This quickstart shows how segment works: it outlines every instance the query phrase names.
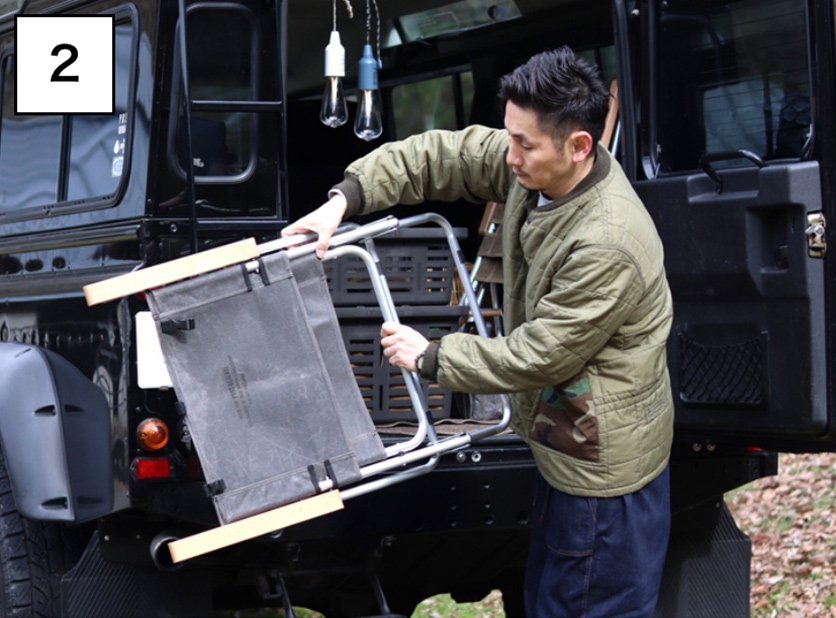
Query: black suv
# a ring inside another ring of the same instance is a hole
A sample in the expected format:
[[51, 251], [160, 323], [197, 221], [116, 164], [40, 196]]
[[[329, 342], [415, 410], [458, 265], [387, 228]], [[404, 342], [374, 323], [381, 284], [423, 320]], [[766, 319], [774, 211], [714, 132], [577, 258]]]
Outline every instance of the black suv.
[[[748, 616], [750, 544], [724, 507], [723, 492], [777, 471], [777, 452], [835, 449], [832, 355], [834, 274], [826, 251], [836, 166], [833, 5], [795, 0], [502, 0], [367, 2], [302, 0], [1, 0], [0, 5], [0, 415], [0, 585], [3, 615], [206, 615], [219, 608], [303, 605], [330, 615], [408, 614], [424, 598], [444, 591], [465, 602], [501, 588], [508, 615], [522, 615], [521, 594], [535, 470], [529, 450], [518, 437], [505, 432], [443, 457], [430, 474], [354, 499], [341, 511], [176, 565], [166, 559], [167, 542], [219, 524], [178, 399], [141, 354], [147, 301], [143, 293], [88, 307], [81, 288], [92, 283], [247, 238], [275, 240], [283, 226], [319, 205], [348, 163], [380, 143], [431, 128], [456, 129], [473, 123], [502, 126], [495, 95], [496, 80], [535, 52], [566, 44], [596, 63], [617, 92], [618, 113], [610, 146], [651, 213], [666, 247], [666, 266], [675, 305], [668, 355], [676, 406], [676, 434], [672, 460], [673, 533], [657, 615]], [[15, 115], [15, 14], [115, 16], [115, 115]], [[409, 425], [397, 376], [374, 358], [380, 315], [349, 291], [355, 274], [335, 267], [329, 275], [343, 337], [371, 415], [385, 444]], [[351, 120], [358, 108], [356, 63], [367, 40], [379, 56], [383, 135], [370, 143], [356, 138], [349, 125], [333, 129], [320, 123], [324, 48], [335, 22], [348, 55], [345, 88]], [[442, 297], [396, 296], [404, 320], [437, 335], [462, 327], [461, 311], [447, 290]], [[483, 209], [465, 204], [427, 204], [457, 227], [467, 260], [477, 260]], [[442, 259], [436, 235], [414, 231], [381, 244], [384, 260]], [[470, 421], [475, 408], [469, 399], [425, 384], [438, 430]], [[150, 419], [163, 424], [169, 436], [162, 444], [147, 440]], [[416, 208], [398, 207], [396, 215], [416, 215]]]

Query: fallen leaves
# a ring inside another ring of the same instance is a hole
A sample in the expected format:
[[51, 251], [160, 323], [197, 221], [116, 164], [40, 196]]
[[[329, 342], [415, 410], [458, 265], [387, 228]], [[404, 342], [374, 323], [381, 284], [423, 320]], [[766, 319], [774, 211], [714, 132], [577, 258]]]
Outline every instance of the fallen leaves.
[[740, 528], [751, 537], [752, 545], [752, 582], [750, 588], [752, 616], [756, 618], [796, 618], [821, 617], [836, 618], [836, 454], [811, 454], [803, 455], [781, 454], [778, 476], [761, 479], [726, 496], [727, 503]]

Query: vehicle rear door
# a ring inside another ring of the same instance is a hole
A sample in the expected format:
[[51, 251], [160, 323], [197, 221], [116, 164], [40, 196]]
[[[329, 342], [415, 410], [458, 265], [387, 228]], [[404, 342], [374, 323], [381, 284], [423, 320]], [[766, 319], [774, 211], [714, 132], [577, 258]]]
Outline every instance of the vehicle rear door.
[[805, 0], [741, 0], [720, 3], [706, 0], [651, 0], [629, 5], [616, 1], [616, 24], [621, 36], [621, 81], [628, 80], [625, 120], [634, 128], [625, 133], [623, 163], [657, 225], [666, 249], [666, 268], [674, 300], [674, 319], [668, 350], [676, 410], [677, 438], [696, 442], [726, 442], [786, 450], [834, 449], [834, 433], [829, 401], [826, 283], [826, 225], [831, 219], [823, 153], [817, 146], [817, 114], [824, 92], [816, 73], [815, 33]]

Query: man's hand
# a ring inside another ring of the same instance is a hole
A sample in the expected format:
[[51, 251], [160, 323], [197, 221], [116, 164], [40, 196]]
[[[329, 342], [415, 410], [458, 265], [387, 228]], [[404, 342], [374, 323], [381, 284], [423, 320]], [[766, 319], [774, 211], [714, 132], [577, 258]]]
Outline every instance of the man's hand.
[[385, 355], [393, 366], [416, 372], [415, 358], [427, 349], [429, 341], [419, 333], [410, 327], [392, 322], [384, 322], [381, 328], [381, 342]]
[[331, 236], [342, 220], [347, 208], [346, 198], [341, 194], [336, 194], [327, 202], [312, 212], [284, 228], [281, 233], [283, 238], [294, 234], [316, 232], [319, 236], [316, 246], [316, 253], [319, 258], [323, 257], [328, 248]]

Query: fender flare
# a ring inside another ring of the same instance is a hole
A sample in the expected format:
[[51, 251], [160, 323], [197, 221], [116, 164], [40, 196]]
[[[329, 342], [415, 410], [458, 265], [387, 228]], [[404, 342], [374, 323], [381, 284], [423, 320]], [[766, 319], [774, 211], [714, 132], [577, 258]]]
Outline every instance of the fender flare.
[[71, 363], [57, 354], [34, 345], [2, 342], [0, 346], [0, 437], [13, 492], [20, 513], [30, 519], [45, 521], [80, 522], [101, 516], [111, 511], [113, 506], [113, 475], [110, 457], [111, 428], [109, 404], [102, 390], [87, 378]]

